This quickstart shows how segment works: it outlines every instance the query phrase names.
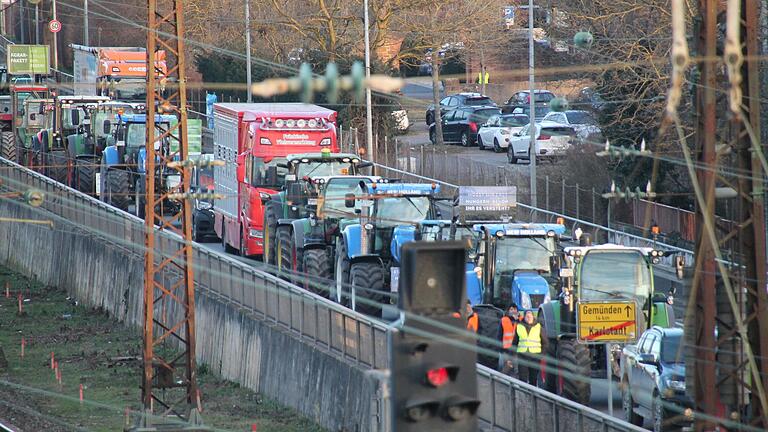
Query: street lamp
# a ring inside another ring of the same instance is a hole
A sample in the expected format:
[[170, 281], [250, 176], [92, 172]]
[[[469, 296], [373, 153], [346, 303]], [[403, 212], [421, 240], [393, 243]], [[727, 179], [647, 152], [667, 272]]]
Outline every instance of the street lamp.
[[[365, 90], [366, 104], [366, 148], [368, 157], [371, 162], [375, 161], [374, 155], [372, 147], [373, 146], [371, 92], [370, 87], [366, 86]], [[370, 48], [369, 25], [368, 0], [364, 0], [364, 23], [365, 29], [364, 33], [365, 53], [365, 75], [366, 79], [370, 79]]]

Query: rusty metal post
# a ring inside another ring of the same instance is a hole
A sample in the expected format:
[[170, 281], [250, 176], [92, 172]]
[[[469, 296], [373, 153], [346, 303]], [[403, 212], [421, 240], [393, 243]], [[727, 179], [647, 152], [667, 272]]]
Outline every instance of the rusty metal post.
[[[174, 168], [181, 178], [180, 184], [172, 189], [165, 186], [163, 173], [167, 172], [169, 161], [188, 159], [186, 72], [184, 38], [183, 0], [148, 0], [147, 73], [147, 108], [146, 145], [147, 156], [145, 238], [144, 344], [142, 400], [145, 413], [169, 416], [193, 421], [198, 417], [195, 346], [195, 301], [191, 238], [192, 234], [191, 208], [188, 199], [175, 202], [167, 198], [170, 193], [190, 193], [191, 170], [187, 167]], [[168, 231], [179, 235], [184, 241], [177, 250], [165, 251], [155, 249], [160, 243], [159, 231]], [[167, 53], [167, 74], [160, 77], [161, 71], [155, 69], [155, 52], [162, 49]], [[174, 115], [179, 119], [176, 125], [155, 121], [158, 113]], [[179, 344], [178, 350], [159, 349], [161, 344], [172, 338]], [[172, 149], [162, 143], [168, 139], [178, 142], [178, 149]], [[161, 304], [168, 304], [168, 313], [157, 313]], [[181, 388], [183, 395], [174, 389]], [[152, 422], [145, 416], [144, 422]], [[164, 88], [172, 83], [174, 87]]]

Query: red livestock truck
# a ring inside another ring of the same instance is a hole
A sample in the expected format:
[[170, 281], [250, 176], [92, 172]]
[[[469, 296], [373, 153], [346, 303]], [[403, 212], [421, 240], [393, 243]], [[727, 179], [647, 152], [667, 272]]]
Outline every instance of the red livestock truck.
[[214, 159], [225, 161], [225, 165], [214, 169], [214, 190], [226, 198], [214, 200], [214, 229], [226, 250], [231, 252], [238, 251], [244, 255], [263, 255], [263, 213], [262, 198], [267, 198], [282, 187], [287, 169], [285, 155], [321, 151], [324, 147], [338, 153], [336, 122], [337, 112], [316, 105], [297, 103], [218, 103], [214, 105]]

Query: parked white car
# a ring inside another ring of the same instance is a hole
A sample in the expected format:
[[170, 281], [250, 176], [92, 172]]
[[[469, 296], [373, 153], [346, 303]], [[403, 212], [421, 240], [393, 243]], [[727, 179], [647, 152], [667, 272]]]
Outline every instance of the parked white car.
[[528, 123], [529, 119], [527, 116], [521, 115], [507, 114], [509, 115], [493, 115], [486, 123], [482, 124], [478, 132], [478, 145], [481, 150], [491, 148], [497, 153], [502, 151], [508, 147], [512, 134], [518, 132]]
[[572, 126], [576, 132], [576, 137], [583, 141], [586, 140], [598, 143], [602, 142], [602, 132], [593, 116], [589, 111], [581, 110], [568, 110], [560, 112], [549, 112], [543, 119], [543, 121], [549, 121]]
[[[576, 133], [573, 127], [568, 125], [547, 121], [543, 121], [540, 123], [535, 124], [536, 148], [536, 159], [547, 159], [554, 162], [558, 157], [564, 156], [576, 139]], [[529, 160], [530, 136], [531, 128], [529, 123], [520, 131], [512, 135], [510, 141], [507, 154], [509, 163], [516, 164], [519, 159]]]
[[410, 123], [407, 111], [404, 109], [402, 109], [391, 111], [391, 113], [394, 123], [395, 130], [399, 133], [406, 133], [410, 126]]

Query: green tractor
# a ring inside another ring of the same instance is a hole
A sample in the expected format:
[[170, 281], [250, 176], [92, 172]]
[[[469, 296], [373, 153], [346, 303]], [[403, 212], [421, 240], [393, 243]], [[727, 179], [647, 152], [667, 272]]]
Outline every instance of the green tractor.
[[[358, 175], [361, 169], [372, 164], [362, 161], [357, 155], [344, 153], [331, 153], [328, 148], [320, 152], [288, 155], [284, 164], [280, 164], [281, 168], [286, 169], [285, 184], [282, 190], [276, 194], [262, 197], [263, 213], [263, 242], [263, 262], [279, 266], [280, 271], [289, 267], [293, 270], [298, 270], [301, 266], [301, 258], [295, 253], [297, 260], [293, 259], [296, 246], [292, 241], [292, 224], [294, 220], [305, 218], [316, 205], [320, 189], [329, 177], [337, 176]], [[287, 267], [285, 260], [277, 261], [279, 247], [283, 249], [283, 256], [290, 256], [291, 265]]]
[[[544, 328], [549, 341], [544, 377], [545, 389], [582, 404], [589, 404], [591, 396], [590, 377], [606, 377], [609, 368], [614, 373], [619, 370], [617, 364], [623, 343], [631, 343], [647, 328], [654, 325], [669, 327], [676, 325], [672, 307], [674, 291], [664, 294], [654, 292], [653, 267], [672, 253], [645, 247], [630, 247], [612, 244], [590, 246], [588, 237], [583, 236], [581, 246], [565, 247], [565, 262], [553, 262], [553, 267], [560, 266], [561, 292], [558, 298], [539, 306], [538, 317]], [[621, 304], [631, 320], [634, 325], [601, 328], [593, 331], [584, 318], [578, 318], [580, 311], [598, 310], [603, 306]], [[553, 261], [560, 261], [561, 257], [553, 257]]]

